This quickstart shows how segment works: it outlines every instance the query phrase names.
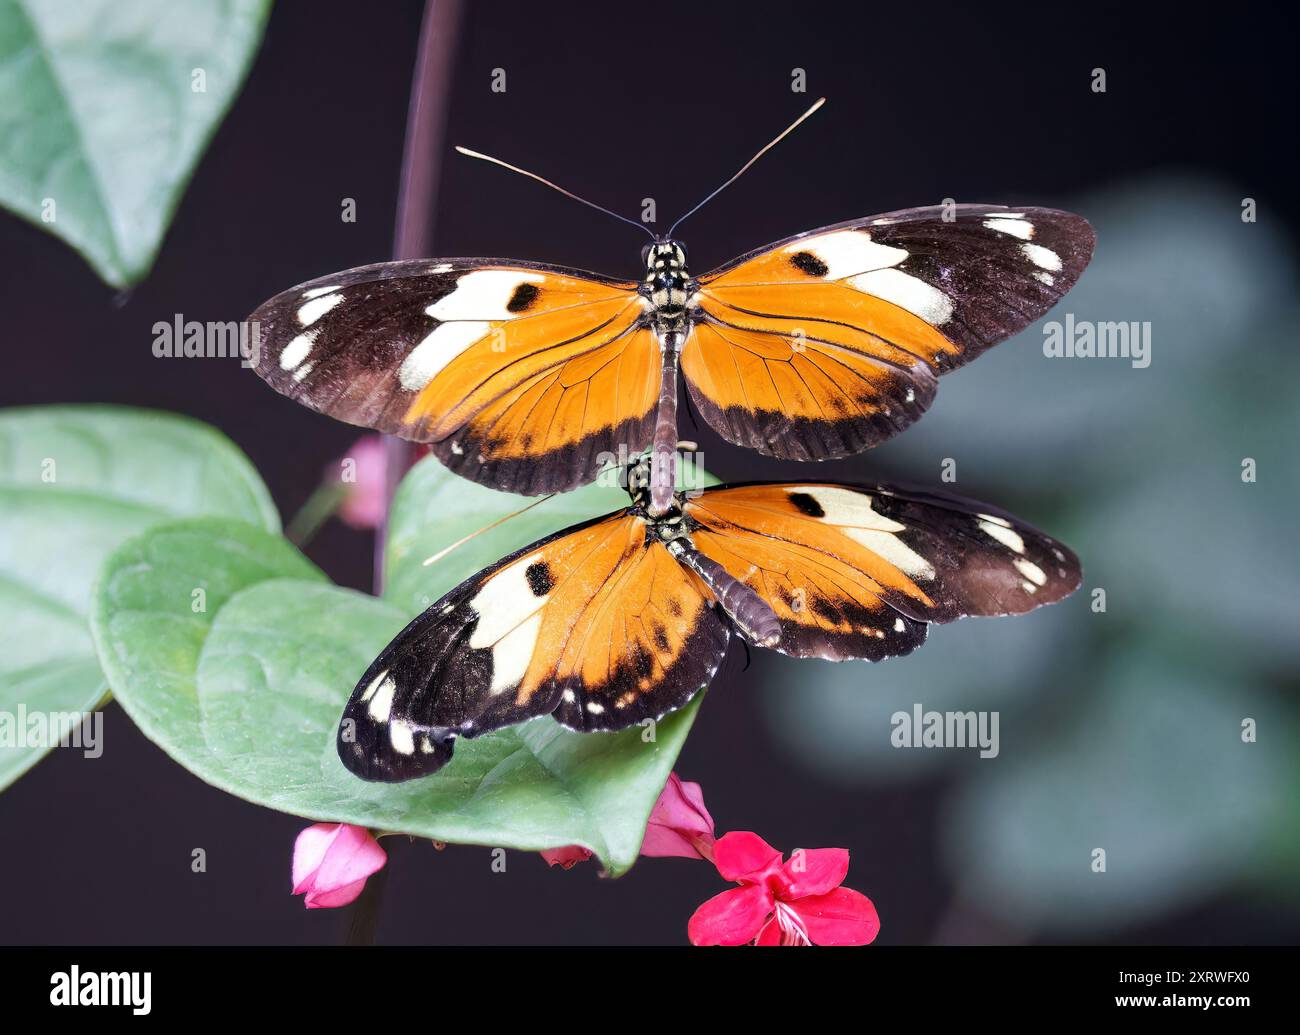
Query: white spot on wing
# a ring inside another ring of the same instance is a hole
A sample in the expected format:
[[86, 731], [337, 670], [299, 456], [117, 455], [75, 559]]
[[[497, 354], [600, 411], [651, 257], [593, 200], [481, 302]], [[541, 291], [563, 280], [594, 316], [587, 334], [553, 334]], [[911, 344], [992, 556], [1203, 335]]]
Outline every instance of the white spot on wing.
[[311, 325], [336, 306], [343, 302], [344, 296], [340, 293], [335, 293], [313, 298], [305, 303], [297, 310], [297, 321], [305, 327]]
[[931, 580], [936, 572], [930, 562], [907, 546], [896, 534], [905, 530], [906, 526], [876, 513], [872, 507], [872, 497], [868, 494], [831, 486], [810, 486], [796, 488], [791, 486], [788, 491], [805, 493], [815, 498], [825, 515], [818, 519], [841, 528], [845, 535], [871, 550], [910, 576]]
[[1034, 278], [1044, 284], [1051, 286], [1055, 284], [1055, 279], [1053, 275], [1047, 272], [1040, 270], [1038, 270], [1033, 273]]
[[934, 325], [943, 325], [953, 314], [952, 300], [941, 290], [916, 277], [896, 269], [880, 269], [849, 278], [846, 283], [860, 291], [870, 294], [901, 307]]
[[1035, 244], [1024, 244], [1020, 246], [1021, 250], [1031, 262], [1042, 269], [1052, 272], [1059, 272], [1063, 267], [1062, 261], [1057, 253], [1041, 245]]
[[1021, 219], [990, 218], [983, 221], [983, 226], [988, 229], [1020, 238], [1027, 241], [1033, 236], [1034, 230], [1032, 224]]
[[454, 359], [489, 332], [490, 324], [486, 322], [467, 321], [441, 324], [417, 344], [404, 360], [398, 372], [399, 381], [404, 389], [411, 391], [420, 391]]
[[369, 703], [368, 712], [371, 718], [377, 722], [386, 722], [390, 716], [396, 687], [395, 680], [386, 672]]
[[311, 350], [315, 335], [315, 331], [308, 331], [295, 337], [286, 345], [279, 358], [279, 362], [282, 369], [289, 370], [296, 368], [307, 356]]
[[836, 280], [862, 273], [894, 266], [909, 256], [906, 250], [879, 244], [872, 241], [868, 233], [855, 230], [839, 230], [811, 239], [796, 241], [784, 248], [788, 257], [803, 252], [809, 252], [829, 268], [824, 280]]
[[991, 537], [1017, 553], [1023, 553], [1025, 548], [1023, 539], [1019, 534], [1004, 523], [996, 523], [981, 518], [978, 522], [981, 529]]
[[1047, 577], [1040, 567], [1030, 561], [1018, 557], [1013, 563], [1017, 570], [1029, 581], [1040, 587], [1047, 582]]
[[538, 611], [495, 643], [492, 652], [493, 674], [489, 694], [497, 695], [519, 684], [528, 668], [533, 655], [543, 615]]
[[470, 602], [473, 611], [479, 616], [477, 625], [469, 643], [471, 650], [491, 647], [541, 609], [549, 596], [537, 597], [533, 593], [526, 576], [527, 568], [542, 556], [535, 552], [520, 559], [490, 577]]
[[320, 296], [328, 294], [340, 289], [341, 285], [328, 285], [310, 289], [303, 292], [301, 297], [304, 301], [316, 298]]
[[410, 755], [414, 753], [415, 748], [412, 728], [405, 722], [396, 719], [389, 727], [390, 742], [394, 751], [403, 755]]
[[443, 321], [466, 320], [485, 321], [514, 319], [519, 314], [510, 312], [506, 307], [517, 287], [523, 283], [536, 283], [544, 281], [544, 275], [518, 270], [487, 269], [470, 271], [458, 278], [454, 290], [425, 309], [428, 315]]
[[383, 680], [388, 674], [389, 670], [385, 669], [374, 678], [359, 698], [362, 703], [368, 702], [374, 695]]

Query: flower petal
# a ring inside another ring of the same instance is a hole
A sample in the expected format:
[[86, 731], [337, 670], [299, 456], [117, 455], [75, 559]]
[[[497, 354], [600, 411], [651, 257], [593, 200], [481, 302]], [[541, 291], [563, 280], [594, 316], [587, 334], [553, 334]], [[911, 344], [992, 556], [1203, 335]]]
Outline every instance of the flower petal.
[[839, 848], [797, 849], [783, 868], [784, 889], [777, 892], [779, 897], [786, 902], [812, 895], [824, 895], [840, 885], [847, 875], [849, 863], [849, 851]]
[[591, 850], [575, 845], [569, 845], [557, 849], [543, 850], [539, 853], [549, 866], [553, 867], [560, 864], [566, 871], [578, 863], [590, 859], [592, 855]]
[[778, 872], [782, 854], [753, 832], [734, 831], [717, 840], [714, 846], [714, 862], [720, 874], [727, 880], [749, 883], [760, 883], [770, 874]]
[[389, 858], [367, 829], [350, 823], [341, 823], [325, 851], [325, 856], [307, 884], [308, 891], [330, 892], [366, 878], [376, 870], [381, 870]]
[[692, 945], [743, 945], [756, 937], [773, 908], [774, 901], [769, 891], [761, 885], [751, 885], [724, 892], [707, 901], [698, 908], [688, 922], [688, 934]]
[[319, 823], [302, 830], [295, 841], [292, 863], [292, 894], [301, 894], [306, 888], [306, 883], [318, 869], [340, 828], [339, 824]]
[[756, 939], [754, 944], [761, 947], [775, 947], [782, 945], [782, 932], [775, 916], [763, 926]]
[[379, 434], [367, 434], [358, 439], [339, 463], [341, 470], [334, 478], [346, 487], [347, 492], [338, 512], [339, 518], [352, 527], [363, 530], [376, 528], [383, 521], [387, 506], [387, 446]]
[[704, 805], [702, 792], [698, 784], [682, 782], [676, 773], [672, 773], [660, 795], [651, 814], [641, 848], [641, 854], [650, 857], [711, 858], [715, 824]]
[[847, 888], [837, 888], [826, 894], [802, 898], [786, 907], [795, 911], [802, 921], [809, 937], [814, 944], [823, 946], [844, 945], [867, 945], [879, 934], [880, 922], [874, 906], [866, 896]]
[[351, 903], [360, 895], [366, 883], [364, 878], [351, 884], [335, 889], [327, 891], [312, 891], [307, 893], [304, 899], [304, 905], [309, 909], [342, 907]]

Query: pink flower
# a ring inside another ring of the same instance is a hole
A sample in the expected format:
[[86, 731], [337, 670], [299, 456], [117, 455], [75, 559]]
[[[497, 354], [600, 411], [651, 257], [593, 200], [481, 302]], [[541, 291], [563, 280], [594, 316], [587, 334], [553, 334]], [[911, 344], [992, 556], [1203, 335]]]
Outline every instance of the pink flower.
[[382, 435], [368, 433], [357, 440], [346, 455], [338, 461], [338, 470], [332, 466], [327, 474], [328, 478], [343, 485], [346, 493], [337, 511], [338, 517], [351, 527], [362, 530], [375, 528], [383, 521], [385, 514], [387, 486], [387, 448]]
[[[714, 823], [704, 803], [700, 784], [682, 782], [676, 773], [671, 773], [651, 813], [640, 851], [641, 855], [649, 857], [681, 857], [711, 860], [714, 841]], [[540, 852], [550, 866], [559, 865], [566, 869], [591, 858], [592, 852], [575, 845]]]
[[683, 782], [674, 771], [670, 776], [652, 811], [641, 848], [641, 855], [649, 857], [680, 857], [713, 860], [714, 822], [705, 806], [700, 784]]
[[742, 886], [718, 895], [703, 904], [690, 919], [687, 932], [693, 945], [865, 945], [873, 941], [879, 932], [879, 918], [870, 900], [856, 891], [839, 887], [847, 874], [849, 858], [848, 850], [833, 848], [795, 851], [790, 861], [782, 865], [782, 854], [752, 832], [731, 832], [714, 844], [714, 862], [721, 876]]
[[568, 870], [578, 863], [590, 859], [592, 854], [589, 850], [576, 845], [569, 845], [561, 848], [541, 851], [540, 853], [549, 866], [560, 865], [563, 869]]
[[386, 864], [386, 853], [366, 828], [349, 824], [327, 824], [322, 823], [305, 828], [296, 839], [292, 864], [293, 894], [305, 894], [306, 908], [332, 908], [347, 905], [360, 895], [367, 878]]

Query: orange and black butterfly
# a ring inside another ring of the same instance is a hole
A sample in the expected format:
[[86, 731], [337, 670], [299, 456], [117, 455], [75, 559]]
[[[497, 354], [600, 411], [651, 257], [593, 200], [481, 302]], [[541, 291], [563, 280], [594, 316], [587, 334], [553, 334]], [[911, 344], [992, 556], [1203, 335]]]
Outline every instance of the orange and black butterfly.
[[665, 515], [650, 514], [650, 461], [642, 458], [627, 469], [630, 507], [544, 538], [471, 577], [419, 615], [387, 646], [360, 679], [340, 721], [337, 749], [347, 769], [368, 780], [395, 782], [431, 774], [451, 760], [454, 742], [547, 714], [577, 731], [618, 730], [680, 708], [706, 686], [722, 661], [732, 635], [798, 657], [877, 660], [910, 653], [924, 641], [929, 625], [968, 616], [1016, 615], [1064, 599], [1080, 585], [1080, 562], [1066, 547], [1008, 514], [950, 495], [819, 482], [723, 486], [674, 496]]
[[[1091, 257], [1095, 236], [1085, 219], [1060, 210], [966, 204], [899, 211], [809, 231], [754, 251], [702, 277], [691, 276], [675, 226], [644, 249], [641, 280], [621, 280], [545, 264], [478, 258], [385, 262], [319, 278], [278, 294], [251, 315], [259, 329], [258, 373], [277, 391], [342, 420], [426, 443], [451, 470], [496, 488], [529, 495], [566, 490], [592, 480], [611, 455], [626, 458], [653, 446], [657, 457], [675, 446], [678, 369], [701, 416], [725, 439], [775, 457], [820, 461], [855, 453], [889, 438], [918, 419], [934, 399], [937, 378], [1040, 318], [1072, 287]], [[667, 508], [673, 479], [656, 476], [651, 509], [660, 514]]]

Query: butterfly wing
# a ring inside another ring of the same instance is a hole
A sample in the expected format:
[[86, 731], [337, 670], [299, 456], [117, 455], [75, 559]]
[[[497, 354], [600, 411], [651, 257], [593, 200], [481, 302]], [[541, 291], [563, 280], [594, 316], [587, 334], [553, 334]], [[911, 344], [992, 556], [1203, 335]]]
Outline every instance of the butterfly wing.
[[794, 656], [875, 660], [909, 653], [923, 642], [929, 622], [949, 622], [967, 615], [1016, 615], [1065, 598], [1081, 584], [1079, 560], [1063, 545], [1008, 514], [979, 503], [944, 494], [816, 483], [812, 484], [760, 484], [709, 489], [687, 502], [685, 509], [695, 547], [751, 587], [774, 609], [783, 631], [775, 649]]
[[546, 714], [577, 730], [617, 730], [682, 707], [710, 679], [726, 651], [730, 627], [696, 577], [676, 562], [658, 541], [647, 542], [645, 521], [625, 511], [565, 531], [527, 547], [469, 579], [418, 616], [388, 645], [360, 679], [345, 710], [338, 737], [338, 751], [346, 767], [364, 779], [395, 782], [429, 774], [450, 761], [456, 737], [473, 737]]
[[645, 449], [651, 437], [661, 366], [660, 350], [651, 332], [641, 326], [643, 306], [634, 284], [555, 267], [486, 258], [381, 263], [319, 278], [279, 294], [254, 311], [258, 339], [257, 372], [278, 391], [324, 414], [416, 441], [427, 442], [445, 464], [462, 475], [500, 489], [528, 494], [567, 490], [595, 478], [603, 454]]
[[906, 210], [814, 230], [753, 252], [699, 279], [696, 300], [701, 315], [681, 356], [682, 369], [697, 408], [725, 439], [773, 456], [805, 460], [844, 456], [879, 443], [918, 420], [934, 398], [937, 376], [966, 362], [1043, 315], [1072, 287], [1091, 257], [1095, 235], [1082, 217], [1049, 209], [960, 205]]

